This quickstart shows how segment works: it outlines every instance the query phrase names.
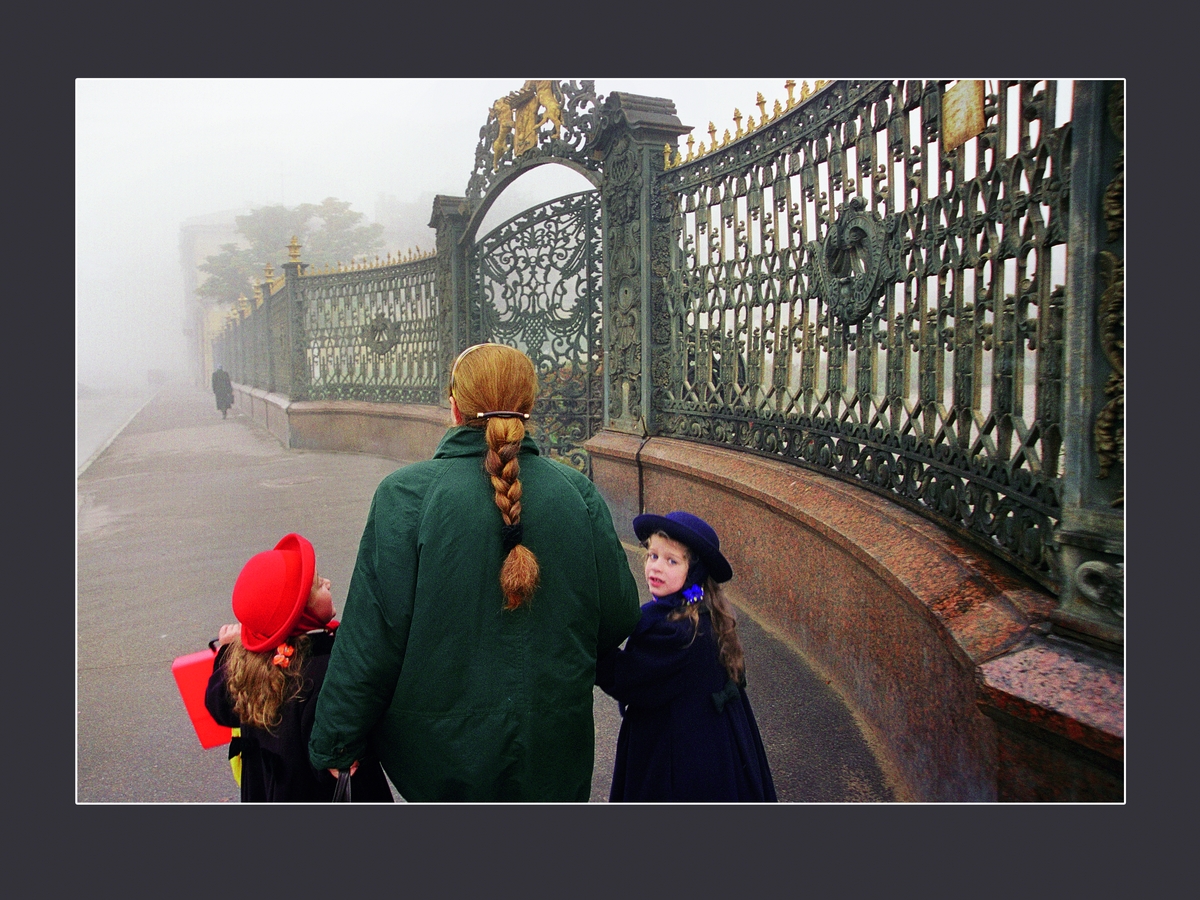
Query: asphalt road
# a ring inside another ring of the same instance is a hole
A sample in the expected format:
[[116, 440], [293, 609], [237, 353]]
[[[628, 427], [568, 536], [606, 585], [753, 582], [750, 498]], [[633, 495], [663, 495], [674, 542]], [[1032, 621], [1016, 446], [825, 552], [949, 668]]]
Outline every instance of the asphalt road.
[[[402, 463], [370, 455], [285, 450], [273, 436], [234, 411], [222, 420], [209, 392], [184, 384], [171, 384], [155, 393], [90, 461], [77, 478], [77, 803], [217, 803], [237, 800], [224, 748], [202, 749], [187, 718], [170, 670], [173, 658], [202, 649], [230, 617], [229, 592], [245, 560], [289, 531], [301, 531], [315, 543], [321, 572], [332, 579], [335, 602], [340, 610], [371, 497], [378, 482]], [[889, 802], [894, 796], [849, 710], [795, 650], [743, 614], [739, 626], [747, 656], [748, 691], [764, 738], [781, 802]], [[619, 717], [615, 701], [596, 691], [597, 748], [592, 801], [607, 800]], [[640, 585], [642, 580], [637, 548], [629, 547], [631, 565]]]

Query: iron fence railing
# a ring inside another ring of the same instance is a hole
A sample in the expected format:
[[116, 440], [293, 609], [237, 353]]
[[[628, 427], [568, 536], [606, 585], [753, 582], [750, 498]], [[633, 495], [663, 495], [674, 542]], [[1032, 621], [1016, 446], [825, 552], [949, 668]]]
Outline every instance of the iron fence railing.
[[661, 143], [685, 132], [666, 100], [559, 87], [589, 123], [585, 141], [533, 133], [519, 165], [532, 166], [557, 158], [578, 168], [583, 151], [598, 189], [531, 209], [475, 243], [472, 218], [513, 175], [518, 156], [489, 131], [473, 176], [467, 198], [435, 198], [438, 254], [404, 263], [304, 275], [298, 255], [213, 347], [237, 381], [304, 399], [444, 403], [445, 369], [467, 343], [487, 338], [523, 346], [537, 358], [550, 400], [543, 410], [555, 453], [587, 471], [584, 441], [600, 427], [718, 444], [833, 474], [917, 510], [1063, 596], [1065, 625], [1111, 643], [1121, 641], [1123, 556], [1123, 91], [1119, 82], [999, 81], [832, 81], [769, 115], [760, 97], [758, 124], [698, 146], [688, 137], [686, 158]]
[[919, 508], [1049, 585], [1054, 581], [1050, 537], [1060, 504], [1064, 295], [1070, 146], [1069, 83], [1000, 81], [978, 84], [978, 133], [950, 148], [942, 82], [838, 82], [740, 139], [677, 164], [660, 177], [674, 207], [672, 272], [666, 292], [671, 334], [669, 378], [655, 397], [660, 433], [768, 454], [843, 476]]

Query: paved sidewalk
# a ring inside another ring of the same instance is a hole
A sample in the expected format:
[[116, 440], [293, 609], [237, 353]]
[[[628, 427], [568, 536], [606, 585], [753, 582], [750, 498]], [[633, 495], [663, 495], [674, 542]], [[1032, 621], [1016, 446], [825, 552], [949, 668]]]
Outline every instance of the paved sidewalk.
[[[321, 571], [332, 579], [335, 604], [341, 608], [372, 494], [379, 481], [402, 463], [370, 455], [287, 450], [270, 434], [233, 410], [222, 420], [209, 393], [189, 385], [171, 385], [158, 392], [78, 479], [77, 612], [77, 801], [82, 802], [215, 802], [235, 800], [237, 792], [222, 748], [202, 750], [184, 711], [169, 669], [173, 658], [202, 648], [231, 617], [228, 595], [245, 560], [289, 531], [301, 531], [314, 542]], [[747, 654], [749, 692], [763, 734], [781, 800], [808, 802], [889, 801], [893, 796], [848, 710], [796, 653], [744, 615], [739, 624]], [[597, 751], [592, 801], [606, 801], [619, 719], [615, 702], [596, 692]], [[635, 576], [642, 582], [635, 548], [629, 548]]]

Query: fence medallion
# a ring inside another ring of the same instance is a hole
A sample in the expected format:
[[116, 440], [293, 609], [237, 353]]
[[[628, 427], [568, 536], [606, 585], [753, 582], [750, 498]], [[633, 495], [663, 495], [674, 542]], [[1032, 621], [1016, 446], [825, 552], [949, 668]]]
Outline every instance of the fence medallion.
[[396, 332], [395, 324], [382, 315], [377, 315], [368, 325], [364, 326], [362, 337], [364, 343], [378, 354], [382, 355], [393, 349], [400, 342]]
[[853, 325], [862, 321], [883, 292], [882, 272], [884, 259], [885, 224], [878, 214], [866, 208], [862, 198], [856, 197], [840, 209], [836, 222], [828, 230], [820, 247], [813, 252], [818, 278], [820, 295], [835, 316], [845, 325]]

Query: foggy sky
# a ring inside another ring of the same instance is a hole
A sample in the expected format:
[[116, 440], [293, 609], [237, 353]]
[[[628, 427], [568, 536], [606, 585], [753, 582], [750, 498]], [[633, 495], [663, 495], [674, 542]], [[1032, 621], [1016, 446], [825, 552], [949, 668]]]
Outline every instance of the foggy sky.
[[[521, 86], [523, 79], [77, 79], [76, 84], [76, 379], [91, 386], [128, 382], [144, 385], [151, 367], [182, 374], [186, 356], [183, 332], [185, 303], [179, 247], [180, 227], [188, 218], [276, 204], [292, 207], [336, 196], [373, 222], [378, 195], [387, 194], [406, 204], [432, 194], [463, 195], [470, 176], [480, 132], [493, 100]], [[761, 91], [770, 111], [776, 99], [786, 104], [785, 80], [813, 82], [815, 78], [785, 74], [773, 79], [686, 79], [594, 78], [597, 95], [621, 91], [673, 99], [682, 124], [694, 127], [697, 141], [708, 142], [707, 123], [733, 131], [733, 109], [758, 118], [755, 97]], [[541, 167], [512, 186], [547, 194], [543, 199], [587, 187], [581, 176], [560, 167]], [[542, 187], [529, 187], [535, 174]]]

